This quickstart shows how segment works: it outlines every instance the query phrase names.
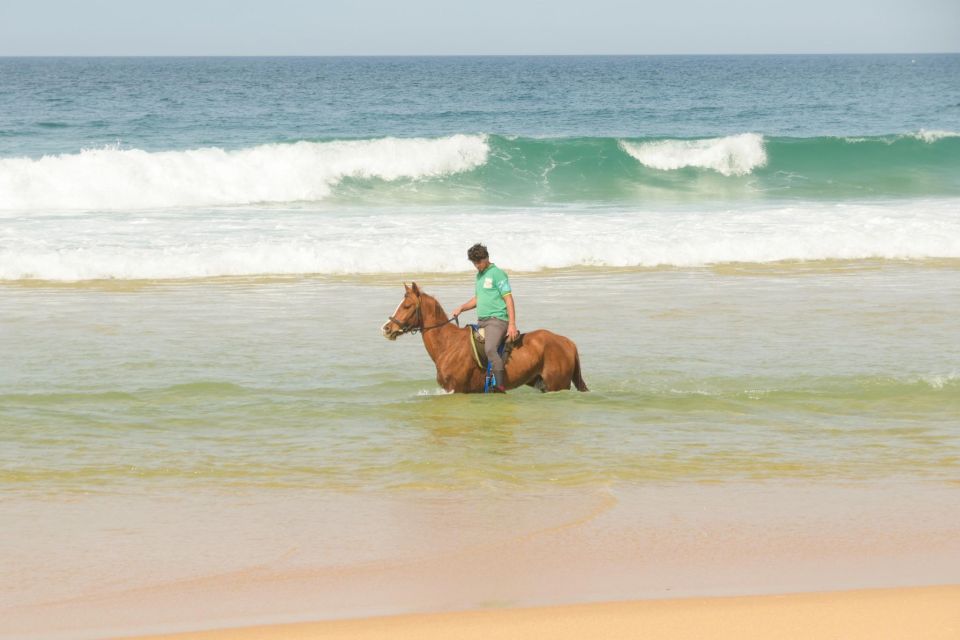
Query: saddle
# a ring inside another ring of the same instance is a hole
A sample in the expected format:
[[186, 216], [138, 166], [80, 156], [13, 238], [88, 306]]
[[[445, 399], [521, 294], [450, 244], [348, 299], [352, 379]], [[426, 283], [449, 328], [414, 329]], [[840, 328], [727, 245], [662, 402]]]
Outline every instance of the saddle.
[[[482, 371], [486, 371], [488, 363], [484, 347], [485, 342], [484, 329], [475, 324], [470, 324], [470, 339], [474, 360]], [[497, 352], [506, 364], [513, 349], [522, 345], [523, 334], [519, 334], [515, 340], [511, 341], [505, 336], [498, 345]]]

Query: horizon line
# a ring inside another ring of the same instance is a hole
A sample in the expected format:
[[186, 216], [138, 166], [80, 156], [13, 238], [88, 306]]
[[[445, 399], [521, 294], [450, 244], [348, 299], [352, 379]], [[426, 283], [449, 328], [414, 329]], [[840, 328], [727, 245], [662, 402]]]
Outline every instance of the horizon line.
[[35, 54], [8, 54], [0, 53], [0, 59], [5, 58], [485, 58], [533, 58], [554, 57], [559, 58], [588, 57], [696, 57], [801, 56], [908, 56], [959, 55], [960, 50], [955, 51], [851, 52], [765, 52], [707, 53], [503, 53], [423, 54], [418, 53], [404, 54], [221, 54]]

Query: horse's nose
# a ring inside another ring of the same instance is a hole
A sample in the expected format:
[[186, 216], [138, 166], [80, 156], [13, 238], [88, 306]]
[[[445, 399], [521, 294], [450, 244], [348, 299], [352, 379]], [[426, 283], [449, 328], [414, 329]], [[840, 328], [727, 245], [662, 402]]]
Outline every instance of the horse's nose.
[[387, 321], [381, 328], [381, 332], [383, 336], [387, 339], [392, 341], [396, 339], [399, 334], [399, 332], [390, 327], [394, 323], [391, 321]]

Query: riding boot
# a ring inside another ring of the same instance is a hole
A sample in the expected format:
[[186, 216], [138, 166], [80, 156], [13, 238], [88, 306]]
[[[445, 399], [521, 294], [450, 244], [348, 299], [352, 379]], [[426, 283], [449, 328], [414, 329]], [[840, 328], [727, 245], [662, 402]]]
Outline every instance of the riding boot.
[[502, 367], [496, 367], [492, 369], [495, 382], [495, 388], [501, 390], [501, 392], [505, 392], [505, 386], [506, 382], [505, 373], [505, 369]]

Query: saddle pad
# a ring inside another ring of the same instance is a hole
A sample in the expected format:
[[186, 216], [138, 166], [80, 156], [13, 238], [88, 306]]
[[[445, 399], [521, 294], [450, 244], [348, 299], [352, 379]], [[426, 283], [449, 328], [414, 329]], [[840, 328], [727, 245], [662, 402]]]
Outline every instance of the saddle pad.
[[[484, 329], [475, 324], [470, 324], [470, 342], [475, 362], [481, 370], [486, 370], [487, 363], [487, 359], [484, 348]], [[512, 342], [505, 338], [498, 347], [498, 352], [506, 364], [513, 349], [522, 345], [523, 334], [521, 334]]]

